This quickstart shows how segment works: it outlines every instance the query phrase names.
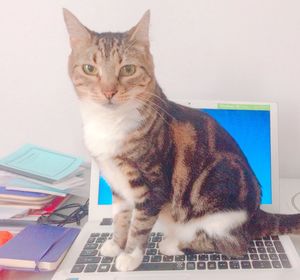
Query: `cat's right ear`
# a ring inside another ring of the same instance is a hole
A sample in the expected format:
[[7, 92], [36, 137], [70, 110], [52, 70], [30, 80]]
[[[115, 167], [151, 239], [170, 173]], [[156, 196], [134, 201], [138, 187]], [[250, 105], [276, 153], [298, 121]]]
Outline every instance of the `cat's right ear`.
[[88, 29], [83, 25], [80, 22], [71, 12], [64, 8], [63, 7], [63, 12], [64, 18], [67, 28], [70, 37], [70, 41], [71, 47], [73, 50], [76, 46], [87, 43], [91, 40], [91, 35]]

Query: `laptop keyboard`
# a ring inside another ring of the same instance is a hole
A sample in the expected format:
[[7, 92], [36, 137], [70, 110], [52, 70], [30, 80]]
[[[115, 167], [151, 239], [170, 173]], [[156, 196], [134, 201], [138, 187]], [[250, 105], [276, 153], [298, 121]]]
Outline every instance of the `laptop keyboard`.
[[[194, 271], [199, 270], [234, 270], [265, 269], [276, 269], [291, 268], [291, 265], [278, 236], [272, 236], [250, 242], [250, 246], [246, 255], [239, 258], [232, 258], [216, 253], [189, 254], [173, 256], [167, 256], [160, 254], [158, 247], [159, 242], [163, 239], [163, 234], [159, 232], [150, 234], [149, 240], [142, 263], [135, 271], [159, 271], [182, 270]], [[102, 256], [100, 252], [100, 248], [106, 240], [112, 238], [112, 234], [108, 233], [92, 233], [70, 273], [90, 273], [117, 272], [114, 262], [116, 258]]]

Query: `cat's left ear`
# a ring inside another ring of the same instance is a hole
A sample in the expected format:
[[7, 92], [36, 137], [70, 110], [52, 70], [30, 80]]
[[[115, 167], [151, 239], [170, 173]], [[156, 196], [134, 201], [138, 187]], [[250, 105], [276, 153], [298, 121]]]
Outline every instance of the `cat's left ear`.
[[64, 18], [70, 38], [70, 42], [72, 49], [79, 45], [87, 43], [91, 40], [91, 35], [88, 29], [83, 25], [80, 22], [71, 12], [64, 8], [63, 11]]
[[135, 42], [137, 43], [141, 43], [147, 46], [149, 46], [149, 32], [150, 14], [150, 10], [147, 10], [141, 19], [136, 26], [135, 26], [128, 31], [129, 41]]

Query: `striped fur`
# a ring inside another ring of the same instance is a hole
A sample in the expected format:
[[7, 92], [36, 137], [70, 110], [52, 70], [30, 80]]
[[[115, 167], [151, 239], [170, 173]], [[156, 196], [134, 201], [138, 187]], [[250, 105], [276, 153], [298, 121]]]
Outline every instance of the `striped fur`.
[[[117, 268], [122, 271], [133, 270], [140, 264], [150, 231], [158, 218], [169, 228], [167, 239], [162, 242], [161, 251], [166, 254], [181, 253], [185, 250], [208, 251], [216, 250], [227, 255], [243, 255], [251, 238], [276, 233], [300, 233], [300, 215], [271, 215], [260, 210], [259, 205], [261, 194], [260, 185], [242, 151], [234, 139], [212, 118], [204, 112], [179, 105], [168, 100], [157, 83], [151, 54], [149, 50], [148, 30], [149, 26], [149, 13], [148, 11], [136, 26], [124, 33], [98, 33], [88, 30], [69, 11], [64, 11], [71, 42], [72, 52], [69, 59], [69, 72], [80, 101], [85, 142], [91, 154], [98, 162], [103, 175], [113, 188], [114, 228], [114, 239], [103, 246], [101, 253], [112, 256], [119, 255], [116, 262]], [[83, 72], [82, 64], [90, 64], [98, 70], [97, 75], [88, 75]], [[135, 65], [135, 72], [128, 76], [122, 76], [120, 71], [124, 65]]]

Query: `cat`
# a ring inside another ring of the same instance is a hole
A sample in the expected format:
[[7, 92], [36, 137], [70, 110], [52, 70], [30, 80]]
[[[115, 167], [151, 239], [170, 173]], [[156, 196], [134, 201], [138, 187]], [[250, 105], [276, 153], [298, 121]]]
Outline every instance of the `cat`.
[[183, 106], [169, 101], [156, 81], [152, 56], [150, 52], [149, 33], [150, 11], [146, 12], [138, 24], [125, 33], [97, 33], [88, 29], [68, 10], [64, 10], [64, 17], [69, 35], [72, 52], [69, 57], [69, 74], [79, 99], [79, 104], [82, 117], [85, 144], [91, 155], [98, 162], [101, 173], [112, 187], [113, 197], [113, 238], [102, 245], [101, 253], [106, 256], [116, 257], [116, 268], [121, 271], [135, 270], [141, 263], [149, 235], [158, 218], [167, 227], [166, 236], [159, 244], [160, 253], [167, 255], [182, 255], [187, 249], [199, 252], [216, 251], [228, 256], [241, 256], [245, 254], [250, 240], [272, 234], [300, 233], [300, 214], [290, 215], [269, 214], [260, 209], [261, 190], [260, 185], [244, 154], [236, 142], [212, 117], [201, 111]]

